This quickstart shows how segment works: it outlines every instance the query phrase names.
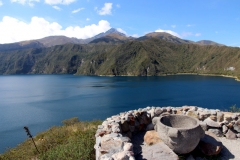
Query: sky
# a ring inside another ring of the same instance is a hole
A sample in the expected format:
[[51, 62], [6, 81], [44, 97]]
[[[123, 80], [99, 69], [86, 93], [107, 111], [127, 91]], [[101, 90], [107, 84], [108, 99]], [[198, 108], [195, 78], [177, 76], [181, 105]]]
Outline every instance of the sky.
[[105, 32], [111, 28], [115, 28], [128, 36], [139, 37], [151, 32], [166, 32], [183, 39], [195, 41], [204, 40], [211, 40], [229, 46], [240, 47], [240, 0], [149, 0], [86, 0], [0, 0], [0, 44], [17, 42], [27, 40], [38, 39], [49, 36], [56, 35], [63, 35], [69, 37], [75, 37], [80, 39], [84, 39], [92, 37], [102, 32]]

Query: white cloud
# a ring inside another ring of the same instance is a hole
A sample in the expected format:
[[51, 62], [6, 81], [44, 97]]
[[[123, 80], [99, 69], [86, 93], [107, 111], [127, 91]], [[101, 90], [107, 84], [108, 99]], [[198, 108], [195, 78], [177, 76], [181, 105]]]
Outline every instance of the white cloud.
[[4, 5], [3, 4], [1, 0], [0, 1], [0, 6]]
[[183, 37], [193, 36], [192, 35], [194, 34], [191, 32], [184, 32], [180, 35]]
[[[112, 3], [105, 3], [103, 8], [100, 8], [102, 9], [97, 11], [99, 15], [111, 15]], [[97, 9], [97, 8], [96, 7], [96, 9]]]
[[61, 8], [57, 6], [53, 6], [53, 8], [57, 10], [61, 10]]
[[195, 36], [197, 36], [197, 37], [202, 35], [200, 34], [202, 33], [196, 33]]
[[115, 5], [117, 6], [115, 7], [120, 8], [120, 5], [118, 4]]
[[188, 24], [187, 27], [193, 27], [195, 25], [191, 24]]
[[181, 38], [182, 37], [195, 36], [197, 37], [202, 35], [200, 34], [202, 33], [195, 33], [195, 34], [191, 32], [184, 32], [181, 34]]
[[63, 29], [61, 25], [56, 22], [49, 22], [43, 18], [37, 17], [32, 17], [30, 22], [28, 23], [24, 22], [12, 17], [6, 16], [4, 16], [2, 20], [0, 22], [0, 43], [8, 43], [17, 42], [25, 40], [38, 39], [49, 36], [56, 35], [63, 35], [69, 37], [74, 37], [82, 39], [84, 39], [92, 37], [102, 32], [105, 32], [111, 28], [110, 24], [108, 21], [104, 20], [100, 20], [97, 24], [93, 24], [86, 26], [82, 27], [82, 28], [78, 26], [70, 26], [64, 29]]
[[45, 0], [45, 3], [51, 5], [61, 4], [66, 5], [70, 4], [76, 1], [77, 0]]
[[137, 38], [140, 36], [138, 34], [129, 35], [132, 37]]
[[172, 28], [176, 28], [176, 25], [171, 25]]
[[17, 2], [15, 3], [19, 3], [23, 5], [28, 4], [30, 6], [34, 6], [34, 2], [40, 2], [40, 0], [11, 0], [12, 3]]
[[126, 35], [127, 35], [126, 31], [122, 30], [124, 29], [118, 28], [117, 27], [117, 31], [118, 31], [125, 34]]
[[181, 38], [181, 36], [177, 33], [173, 31], [169, 30], [165, 30], [159, 29], [154, 32], [165, 32], [177, 37]]
[[72, 13], [76, 13], [84, 9], [85, 8], [79, 8], [77, 9], [72, 11]]
[[86, 21], [89, 21], [90, 19], [91, 18], [86, 18]]

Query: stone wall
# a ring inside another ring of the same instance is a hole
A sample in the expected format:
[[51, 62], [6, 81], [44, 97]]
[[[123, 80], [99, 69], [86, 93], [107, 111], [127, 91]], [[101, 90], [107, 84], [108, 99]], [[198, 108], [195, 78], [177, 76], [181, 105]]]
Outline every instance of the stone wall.
[[240, 113], [224, 112], [217, 109], [207, 109], [199, 107], [193, 106], [183, 106], [181, 107], [148, 107], [141, 109], [136, 110], [132, 110], [118, 114], [108, 118], [100, 125], [99, 125], [95, 135], [96, 139], [95, 149], [96, 151], [96, 160], [123, 160], [125, 159], [134, 160], [133, 146], [131, 142], [131, 137], [135, 134], [140, 131], [144, 131], [153, 130], [154, 127], [151, 120], [155, 117], [161, 116], [165, 114], [181, 114], [189, 116], [196, 118], [200, 120], [200, 124], [205, 131], [209, 131], [220, 137], [224, 136], [229, 139], [233, 139], [240, 138]]

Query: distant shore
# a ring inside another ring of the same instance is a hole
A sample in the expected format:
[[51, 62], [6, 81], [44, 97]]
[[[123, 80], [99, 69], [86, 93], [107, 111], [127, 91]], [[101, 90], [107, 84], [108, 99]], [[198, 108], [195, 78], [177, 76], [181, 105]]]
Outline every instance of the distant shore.
[[[237, 76], [223, 75], [222, 73], [221, 75], [217, 74], [211, 74], [197, 73], [176, 73], [174, 74], [167, 74], [159, 75], [157, 76], [162, 76], [177, 75], [193, 75], [208, 76], [217, 76], [230, 78], [234, 78], [235, 80], [240, 82], [240, 78], [239, 80]], [[122, 76], [134, 77], [137, 75], [96, 75], [99, 76], [105, 76], [109, 77]], [[149, 77], [151, 77], [150, 75]]]
[[218, 76], [230, 78], [234, 78], [236, 81], [240, 81], [240, 78], [239, 80], [237, 76], [223, 75], [222, 73], [221, 75], [213, 74], [205, 74], [191, 73], [178, 73], [176, 74], [171, 74], [174, 75], [195, 75], [208, 76]]

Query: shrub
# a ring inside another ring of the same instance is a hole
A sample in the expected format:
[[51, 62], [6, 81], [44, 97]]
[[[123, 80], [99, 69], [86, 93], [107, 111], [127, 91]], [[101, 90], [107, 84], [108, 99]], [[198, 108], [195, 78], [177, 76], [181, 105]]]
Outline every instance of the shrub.
[[235, 105], [237, 104], [234, 105], [230, 107], [228, 108], [230, 108], [229, 111], [232, 112], [240, 112], [240, 108]]

